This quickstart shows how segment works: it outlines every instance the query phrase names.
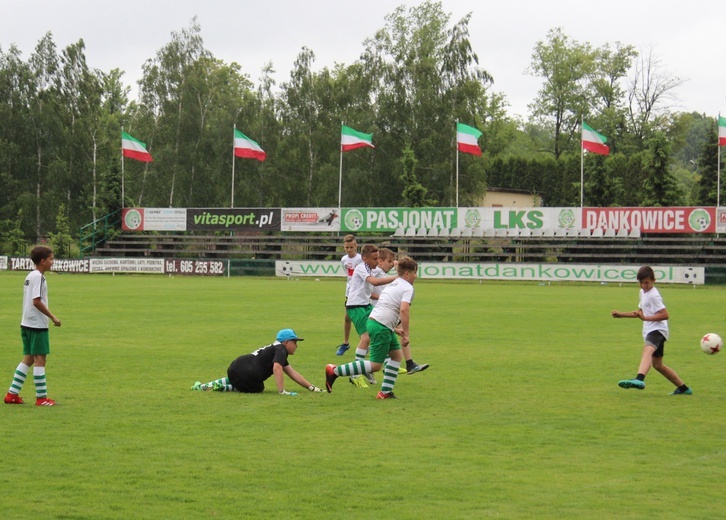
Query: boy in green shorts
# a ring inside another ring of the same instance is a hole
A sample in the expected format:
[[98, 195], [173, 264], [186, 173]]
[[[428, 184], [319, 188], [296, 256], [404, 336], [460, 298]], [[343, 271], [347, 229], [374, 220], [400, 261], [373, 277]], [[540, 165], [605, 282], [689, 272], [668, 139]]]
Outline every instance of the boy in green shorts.
[[36, 268], [25, 278], [23, 297], [23, 308], [21, 324], [21, 335], [23, 343], [23, 359], [15, 371], [11, 385], [4, 399], [5, 404], [24, 404], [23, 400], [19, 394], [28, 374], [30, 367], [34, 365], [33, 375], [36, 391], [36, 406], [53, 406], [57, 403], [47, 397], [46, 374], [45, 375], [46, 357], [50, 353], [48, 324], [50, 319], [59, 328], [62, 322], [48, 309], [48, 297], [47, 286], [44, 273], [51, 269], [54, 259], [52, 250], [45, 246], [36, 246], [31, 252], [30, 256]]
[[[358, 359], [354, 362], [338, 366], [331, 364], [327, 365], [325, 370], [327, 391], [332, 393], [332, 386], [338, 376], [369, 374], [381, 370], [387, 357], [391, 359], [385, 364], [383, 384], [377, 395], [378, 400], [395, 398], [393, 391], [402, 359], [401, 345], [409, 346], [410, 308], [414, 295], [413, 284], [417, 277], [418, 266], [416, 262], [407, 256], [399, 260], [397, 268], [398, 278], [383, 290], [375, 307], [368, 318], [367, 333], [370, 338], [370, 361]], [[401, 344], [398, 340], [397, 335], [401, 337]]]
[[[366, 329], [368, 318], [373, 308], [371, 301], [372, 289], [376, 286], [386, 285], [395, 280], [397, 276], [385, 276], [378, 279], [372, 272], [378, 265], [379, 251], [378, 247], [372, 244], [365, 244], [361, 249], [362, 263], [355, 267], [349, 284], [346, 305], [346, 312], [360, 338], [355, 354], [356, 360], [363, 360], [368, 352], [369, 336]], [[359, 387], [368, 387], [360, 378], [351, 378], [350, 382]], [[369, 383], [374, 384], [376, 380], [369, 374]]]

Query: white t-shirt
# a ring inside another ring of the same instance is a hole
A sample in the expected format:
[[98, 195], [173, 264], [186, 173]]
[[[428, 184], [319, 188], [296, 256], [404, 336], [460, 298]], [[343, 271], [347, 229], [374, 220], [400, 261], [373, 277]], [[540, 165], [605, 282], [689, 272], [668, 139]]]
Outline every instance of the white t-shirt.
[[412, 303], [414, 296], [414, 286], [404, 279], [399, 277], [391, 283], [385, 287], [381, 293], [377, 304], [371, 312], [370, 318], [393, 330], [399, 321], [400, 313], [400, 307], [402, 302]]
[[348, 292], [346, 306], [361, 306], [370, 304], [370, 297], [373, 286], [366, 281], [368, 277], [373, 275], [370, 268], [364, 261], [354, 268], [354, 271], [348, 286]]
[[[383, 271], [380, 267], [376, 267], [376, 268], [372, 270], [372, 275], [376, 278], [381, 278], [387, 276], [387, 273]], [[385, 286], [372, 286], [371, 293], [372, 297], [373, 295], [379, 297], [381, 293]], [[370, 302], [373, 306], [377, 305], [378, 299], [376, 298], [371, 298]]]
[[346, 298], [349, 290], [350, 281], [352, 277], [354, 269], [362, 262], [362, 256], [357, 252], [353, 259], [346, 254], [341, 259], [341, 263], [346, 272], [347, 277], [346, 282]]
[[21, 326], [36, 329], [48, 329], [49, 322], [49, 318], [38, 310], [33, 304], [33, 300], [39, 297], [44, 304], [48, 307], [48, 295], [46, 281], [44, 275], [36, 269], [35, 269], [28, 274], [25, 280], [23, 294], [23, 309], [22, 313]]
[[[653, 316], [660, 310], [665, 309], [665, 305], [661, 296], [657, 288], [653, 287], [647, 293], [640, 289], [639, 303], [639, 307], [643, 312], [644, 316]], [[669, 335], [668, 320], [660, 321], [643, 321], [643, 327], [642, 331], [644, 340], [648, 333], [655, 331], [659, 331], [667, 340]]]

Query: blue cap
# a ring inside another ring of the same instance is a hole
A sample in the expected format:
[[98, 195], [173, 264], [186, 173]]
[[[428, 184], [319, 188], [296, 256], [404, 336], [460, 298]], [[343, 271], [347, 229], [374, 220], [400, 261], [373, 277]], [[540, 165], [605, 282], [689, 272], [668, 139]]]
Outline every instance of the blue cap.
[[291, 340], [303, 341], [303, 338], [299, 338], [296, 334], [292, 329], [281, 329], [277, 334], [276, 340], [280, 342]]

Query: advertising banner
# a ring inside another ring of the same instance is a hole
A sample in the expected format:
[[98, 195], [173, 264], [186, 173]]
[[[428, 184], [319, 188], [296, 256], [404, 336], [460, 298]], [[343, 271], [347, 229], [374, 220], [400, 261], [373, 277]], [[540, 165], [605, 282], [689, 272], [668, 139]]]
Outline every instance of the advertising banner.
[[323, 232], [337, 232], [341, 230], [340, 217], [340, 210], [337, 208], [282, 208], [282, 231]]
[[0, 270], [7, 270], [8, 268], [8, 257], [6, 256], [0, 256]]
[[188, 208], [187, 213], [187, 231], [241, 231], [280, 230], [281, 223], [280, 218], [281, 208]]
[[716, 224], [716, 233], [726, 233], [726, 207], [718, 207], [716, 210], [717, 215]]
[[341, 232], [359, 232], [363, 231], [382, 232], [393, 232], [400, 228], [451, 228], [458, 227], [457, 208], [443, 207], [439, 208], [342, 208], [341, 213]]
[[579, 229], [581, 225], [581, 211], [579, 207], [567, 207], [551, 208], [485, 207], [473, 208], [458, 208], [458, 223], [460, 228], [504, 230], [515, 229], [521, 230], [525, 229], [538, 230]]
[[185, 231], [187, 223], [186, 209], [182, 208], [124, 208], [122, 211], [122, 229], [125, 231]]
[[614, 207], [610, 208], [583, 208], [582, 213], [583, 229], [612, 229], [619, 230], [624, 229], [629, 231], [636, 228], [645, 233], [714, 233], [716, 229], [716, 207], [650, 207], [646, 208], [634, 207]]
[[[433, 263], [421, 262], [419, 266], [419, 279], [487, 280], [540, 281], [550, 282], [559, 281], [614, 283], [635, 282], [639, 266], [568, 264], [456, 263]], [[340, 263], [331, 261], [276, 261], [275, 266], [276, 275], [290, 277], [342, 277], [347, 275]], [[679, 283], [700, 285], [705, 283], [705, 267], [673, 266], [652, 266], [660, 283]]]
[[90, 273], [104, 273], [108, 272], [119, 273], [135, 273], [164, 274], [164, 259], [121, 258], [98, 258], [91, 259], [90, 268]]
[[169, 259], [164, 261], [165, 269], [165, 273], [172, 274], [214, 276], [220, 276], [225, 274], [225, 262], [218, 260], [191, 260]]

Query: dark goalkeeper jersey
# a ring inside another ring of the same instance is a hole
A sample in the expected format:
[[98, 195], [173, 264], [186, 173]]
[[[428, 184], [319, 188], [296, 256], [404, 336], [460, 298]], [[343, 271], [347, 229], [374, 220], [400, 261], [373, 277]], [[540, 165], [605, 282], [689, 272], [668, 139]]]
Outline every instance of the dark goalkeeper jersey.
[[240, 356], [233, 361], [230, 366], [228, 372], [233, 372], [240, 375], [244, 374], [246, 379], [253, 379], [261, 382], [269, 378], [273, 373], [273, 367], [274, 363], [278, 363], [284, 367], [288, 365], [288, 352], [283, 344], [276, 342], [268, 346], [262, 347], [251, 353]]

